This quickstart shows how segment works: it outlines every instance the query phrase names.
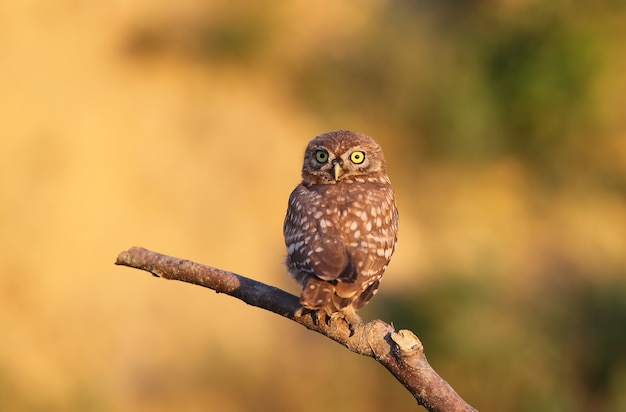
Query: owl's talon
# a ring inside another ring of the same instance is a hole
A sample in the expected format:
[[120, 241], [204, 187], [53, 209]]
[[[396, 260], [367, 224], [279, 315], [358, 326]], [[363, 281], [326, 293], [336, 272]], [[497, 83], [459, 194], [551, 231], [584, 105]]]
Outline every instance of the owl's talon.
[[310, 314], [311, 316], [312, 322], [316, 325], [320, 324], [319, 323], [319, 310], [314, 309], [306, 307], [307, 306], [300, 306], [294, 313], [294, 317], [298, 318]]
[[324, 323], [328, 324], [328, 321], [325, 312], [321, 310], [309, 308], [302, 306], [294, 313], [294, 317], [301, 317], [310, 314], [311, 316], [312, 323], [318, 327], [321, 323], [323, 318]]
[[295, 310], [293, 314], [294, 318], [299, 318], [303, 316], [304, 316], [305, 312], [305, 308], [302, 306]]
[[350, 330], [350, 337], [355, 333], [356, 326], [357, 326], [363, 323], [363, 321], [353, 308], [349, 307], [342, 311], [343, 318]]
[[321, 312], [318, 310], [312, 310], [311, 313], [313, 321], [314, 324], [318, 326], [320, 325], [320, 316]]

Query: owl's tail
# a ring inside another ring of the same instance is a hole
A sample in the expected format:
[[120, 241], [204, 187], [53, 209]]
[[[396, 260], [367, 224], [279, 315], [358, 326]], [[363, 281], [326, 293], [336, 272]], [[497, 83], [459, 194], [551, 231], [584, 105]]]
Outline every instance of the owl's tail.
[[[337, 294], [338, 291], [334, 281], [330, 282], [313, 277], [309, 277], [305, 281], [300, 298], [300, 302], [303, 307], [314, 310], [323, 310], [330, 315], [347, 309], [358, 310], [367, 304], [378, 290], [379, 284], [378, 280], [372, 283], [362, 292], [358, 294], [354, 293], [347, 297], [343, 297]], [[344, 286], [345, 284], [339, 285]]]
[[303, 307], [316, 310], [329, 308], [332, 298], [335, 293], [335, 287], [332, 283], [313, 277], [309, 277], [304, 283], [302, 292], [300, 298], [300, 302]]

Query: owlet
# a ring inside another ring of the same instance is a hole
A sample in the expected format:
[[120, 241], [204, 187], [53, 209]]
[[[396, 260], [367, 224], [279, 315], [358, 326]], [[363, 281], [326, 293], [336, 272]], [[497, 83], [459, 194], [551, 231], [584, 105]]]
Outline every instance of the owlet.
[[387, 175], [384, 156], [381, 148], [371, 137], [344, 129], [316, 136], [306, 147], [302, 172], [302, 181], [291, 194], [284, 224], [284, 235], [287, 252], [286, 264], [290, 273], [302, 286], [300, 301], [303, 307], [313, 310], [322, 310], [331, 315], [341, 311], [355, 311], [366, 305], [377, 291], [380, 281], [394, 251], [397, 242], [398, 216], [393, 189]]

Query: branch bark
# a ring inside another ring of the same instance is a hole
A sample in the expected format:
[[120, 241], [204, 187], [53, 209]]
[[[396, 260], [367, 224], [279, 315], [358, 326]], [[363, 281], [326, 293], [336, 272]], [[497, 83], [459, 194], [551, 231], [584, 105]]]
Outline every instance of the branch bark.
[[409, 329], [396, 332], [392, 326], [380, 320], [349, 324], [342, 318], [318, 319], [316, 312], [303, 310], [297, 297], [282, 290], [233, 273], [208, 266], [154, 252], [138, 247], [134, 247], [119, 254], [115, 264], [147, 271], [158, 277], [185, 282], [209, 288], [237, 298], [250, 305], [258, 307], [288, 318], [341, 344], [353, 352], [373, 358], [389, 370], [399, 382], [405, 386], [420, 404], [430, 411], [475, 411], [475, 409], [465, 402], [444, 379], [433, 370], [426, 359], [421, 341]]

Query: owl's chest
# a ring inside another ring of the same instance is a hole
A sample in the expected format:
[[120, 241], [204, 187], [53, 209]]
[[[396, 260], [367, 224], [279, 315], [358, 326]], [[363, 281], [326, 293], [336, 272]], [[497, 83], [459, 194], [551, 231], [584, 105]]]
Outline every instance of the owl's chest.
[[348, 236], [373, 234], [379, 236], [384, 223], [388, 223], [390, 219], [384, 216], [390, 214], [393, 203], [393, 193], [388, 186], [373, 183], [349, 184], [323, 185], [310, 191], [311, 201], [307, 202], [309, 210], [305, 213], [313, 218], [314, 224], [320, 232], [329, 234], [333, 233], [342, 237]]
[[369, 202], [375, 201], [376, 195], [367, 188], [363, 186], [355, 184], [348, 185], [346, 184], [335, 184], [331, 185], [321, 185], [315, 188], [311, 191], [312, 201], [310, 204], [316, 211], [321, 211], [325, 215], [337, 215], [337, 217], [345, 216], [349, 212], [356, 208], [359, 209], [365, 206]]

